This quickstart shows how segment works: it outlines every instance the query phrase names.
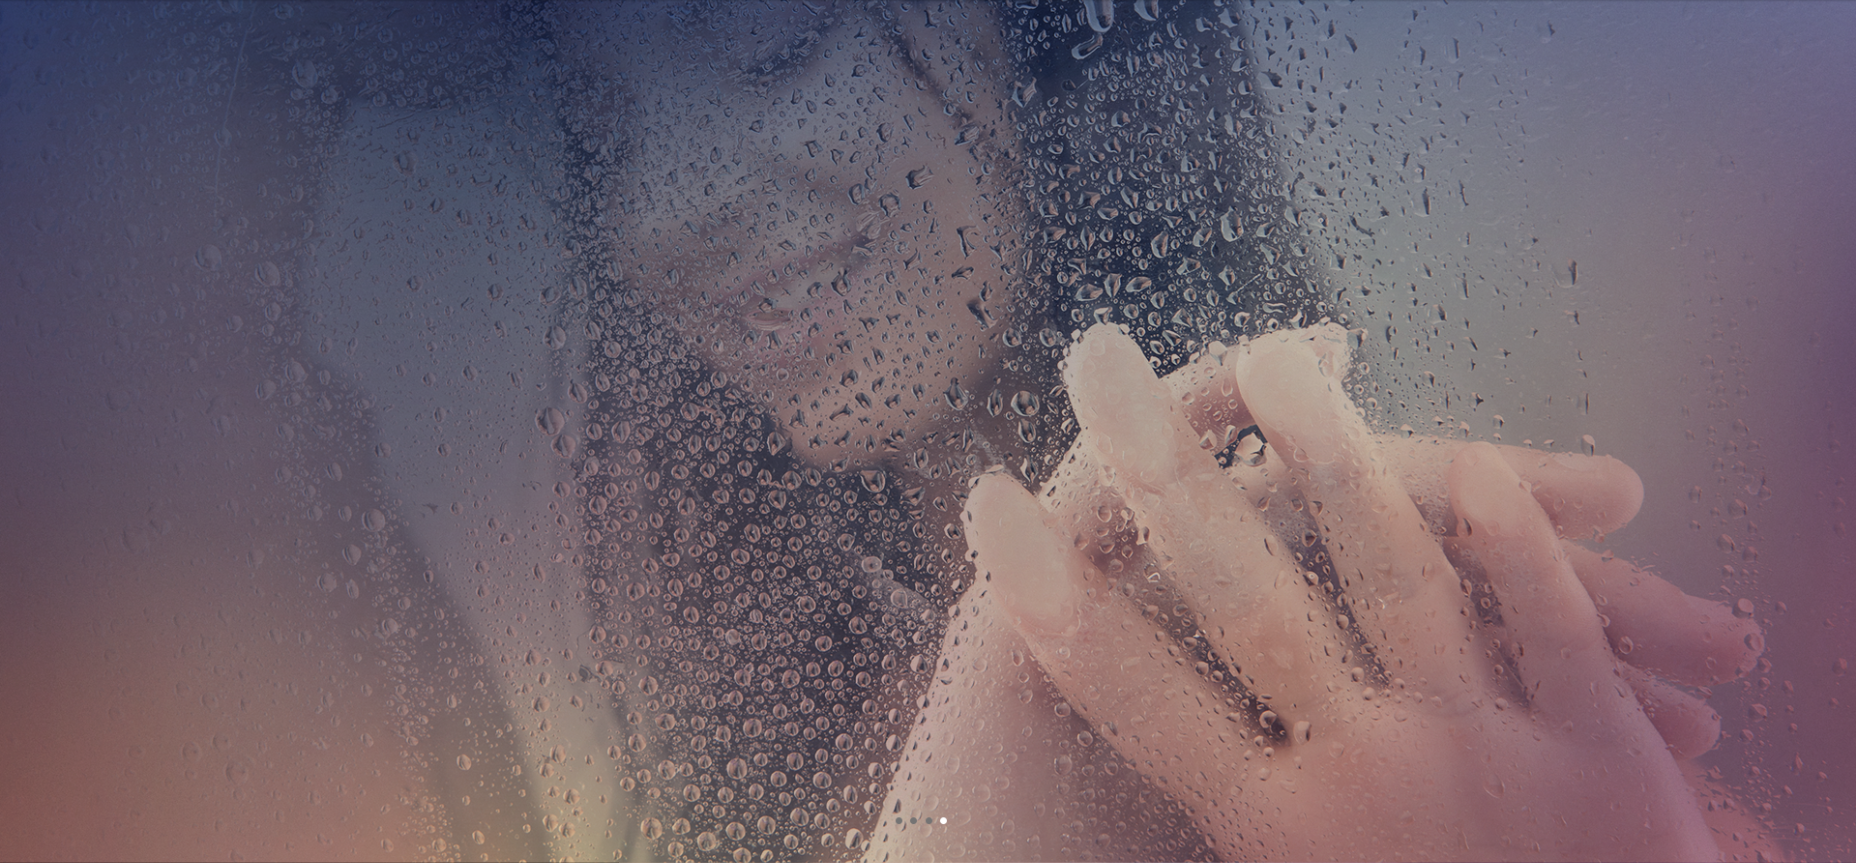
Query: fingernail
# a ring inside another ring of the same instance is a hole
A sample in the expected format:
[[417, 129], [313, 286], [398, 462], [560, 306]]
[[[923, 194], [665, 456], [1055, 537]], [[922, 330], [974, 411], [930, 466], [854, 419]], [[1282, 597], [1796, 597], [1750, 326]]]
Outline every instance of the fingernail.
[[1048, 523], [1036, 498], [1015, 482], [1003, 476], [987, 476], [976, 482], [967, 505], [969, 543], [977, 555], [977, 566], [990, 580], [989, 589], [1021, 630], [1033, 636], [1065, 636], [1076, 630], [1083, 594], [1079, 578], [1087, 562]]
[[1236, 363], [1235, 373], [1240, 391], [1253, 416], [1279, 450], [1293, 463], [1306, 467], [1336, 464], [1350, 457], [1355, 448], [1348, 438], [1351, 433], [1364, 433], [1364, 426], [1335, 379], [1322, 371], [1322, 359], [1309, 340], [1272, 336], [1254, 341]]
[[1098, 436], [1115, 467], [1146, 485], [1163, 485], [1178, 479], [1181, 445], [1196, 447], [1196, 434], [1182, 444], [1183, 412], [1133, 339], [1117, 327], [1099, 326], [1088, 331], [1076, 345], [1064, 366], [1064, 378], [1078, 421]]

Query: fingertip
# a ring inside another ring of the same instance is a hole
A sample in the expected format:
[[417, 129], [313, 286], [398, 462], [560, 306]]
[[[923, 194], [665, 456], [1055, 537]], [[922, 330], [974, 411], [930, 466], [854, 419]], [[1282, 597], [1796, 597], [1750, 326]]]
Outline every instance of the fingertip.
[[1528, 483], [1537, 501], [1566, 537], [1578, 539], [1608, 534], [1628, 524], [1640, 510], [1644, 499], [1644, 487], [1640, 476], [1624, 462], [1610, 456], [1590, 456], [1568, 453], [1546, 453], [1519, 447], [1500, 447], [1504, 458], [1522, 479]]
[[1625, 675], [1644, 711], [1674, 757], [1679, 760], [1693, 759], [1709, 751], [1719, 742], [1721, 721], [1719, 714], [1702, 700], [1642, 671], [1626, 669]]
[[1075, 632], [1083, 598], [1081, 575], [1087, 561], [1050, 525], [1035, 496], [1004, 474], [988, 474], [977, 479], [971, 490], [965, 510], [969, 547], [975, 554], [977, 567], [990, 578], [992, 591], [1006, 613], [1027, 637], [1062, 637]]
[[1685, 595], [1691, 614], [1695, 620], [1701, 644], [1699, 673], [1694, 675], [1701, 685], [1715, 685], [1737, 679], [1751, 672], [1765, 649], [1763, 628], [1754, 619], [1737, 617], [1726, 603]]
[[1764, 650], [1763, 631], [1755, 620], [1737, 617], [1725, 603], [1692, 596], [1659, 576], [1618, 558], [1607, 558], [1577, 544], [1568, 543], [1564, 546], [1579, 578], [1609, 619], [1606, 634], [1617, 653], [1630, 663], [1687, 685], [1712, 686], [1738, 678], [1750, 671]]
[[1364, 427], [1335, 378], [1328, 373], [1318, 342], [1304, 335], [1280, 336], [1274, 334], [1253, 341], [1240, 352], [1234, 371], [1239, 390], [1252, 415], [1277, 450], [1293, 463], [1305, 466], [1336, 464], [1351, 455], [1356, 448], [1349, 438], [1350, 431], [1364, 435]]
[[1099, 324], [1082, 335], [1063, 362], [1062, 374], [1079, 426], [1095, 434], [1103, 452], [1115, 466], [1148, 485], [1163, 485], [1178, 478], [1182, 453], [1197, 448], [1196, 434], [1167, 384], [1159, 379], [1143, 352], [1123, 328]]

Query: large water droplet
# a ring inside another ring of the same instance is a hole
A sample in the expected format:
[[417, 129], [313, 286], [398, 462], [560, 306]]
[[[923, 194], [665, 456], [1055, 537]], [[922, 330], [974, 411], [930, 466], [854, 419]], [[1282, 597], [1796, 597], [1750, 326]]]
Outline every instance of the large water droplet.
[[1009, 405], [1015, 414], [1026, 417], [1034, 416], [1038, 413], [1040, 406], [1040, 400], [1035, 394], [1021, 390], [1014, 394]]

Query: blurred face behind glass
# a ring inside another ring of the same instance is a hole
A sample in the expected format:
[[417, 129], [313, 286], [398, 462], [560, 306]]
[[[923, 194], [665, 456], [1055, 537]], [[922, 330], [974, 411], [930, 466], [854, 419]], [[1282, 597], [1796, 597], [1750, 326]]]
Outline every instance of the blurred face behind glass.
[[983, 373], [982, 336], [1010, 290], [1018, 227], [1001, 191], [1010, 129], [1002, 128], [994, 21], [934, 21], [934, 15], [879, 7], [717, 3], [593, 5], [566, 11], [566, 48], [607, 90], [599, 111], [623, 173], [605, 215], [618, 251], [614, 269], [706, 364], [763, 399], [801, 455], [816, 463], [865, 460], [881, 440], [926, 431], [950, 384]]

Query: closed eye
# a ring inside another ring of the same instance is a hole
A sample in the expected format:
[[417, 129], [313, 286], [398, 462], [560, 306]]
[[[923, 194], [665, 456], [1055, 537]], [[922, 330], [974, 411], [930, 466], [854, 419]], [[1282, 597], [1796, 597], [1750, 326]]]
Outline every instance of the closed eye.
[[757, 84], [769, 84], [803, 68], [813, 55], [817, 46], [836, 24], [835, 17], [829, 18], [822, 16], [795, 34], [777, 49], [760, 52], [756, 56], [745, 61], [740, 70], [742, 75]]

